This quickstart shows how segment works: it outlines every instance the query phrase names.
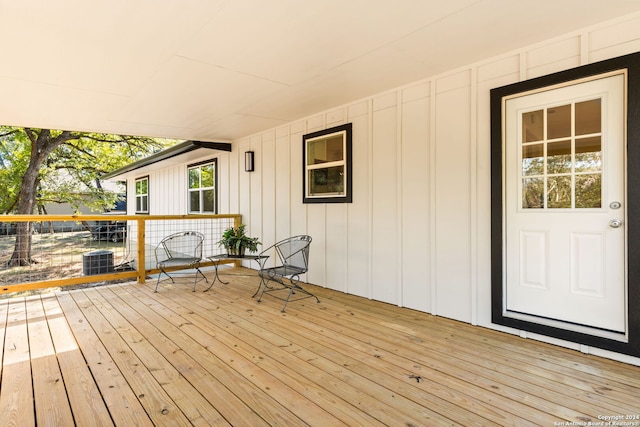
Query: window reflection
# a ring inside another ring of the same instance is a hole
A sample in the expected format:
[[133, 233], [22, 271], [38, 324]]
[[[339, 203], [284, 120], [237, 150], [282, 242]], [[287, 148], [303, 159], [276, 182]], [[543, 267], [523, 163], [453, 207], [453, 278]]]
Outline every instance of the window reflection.
[[523, 146], [522, 151], [523, 149], [522, 171], [523, 175], [527, 176], [530, 175], [540, 175], [544, 173], [544, 148], [543, 144], [536, 144], [532, 145]]
[[576, 176], [575, 193], [575, 198], [576, 208], [601, 208], [601, 190], [602, 179], [601, 174], [586, 174]]
[[543, 138], [544, 129], [543, 110], [540, 110], [522, 114], [523, 134], [523, 142], [532, 142], [541, 141], [545, 138]]
[[547, 109], [547, 139], [565, 138], [571, 136], [571, 105], [565, 105]]
[[522, 187], [522, 207], [526, 209], [537, 209], [602, 208], [602, 137], [601, 98], [590, 100], [522, 113], [521, 167]]
[[571, 176], [557, 176], [547, 178], [547, 192], [548, 196], [547, 205], [550, 208], [571, 208]]
[[596, 133], [601, 133], [601, 98], [592, 100], [581, 102], [575, 104], [575, 121], [576, 119], [575, 132], [576, 135], [584, 135]]
[[522, 200], [523, 208], [544, 208], [544, 180], [541, 178], [528, 178], [523, 180], [522, 196]]
[[547, 173], [553, 174], [562, 173], [567, 173], [571, 171], [571, 141], [568, 140], [557, 142], [549, 143], [547, 147]]
[[601, 137], [594, 137], [576, 140], [575, 145], [575, 168], [576, 172], [580, 172], [597, 171], [601, 170], [602, 164], [602, 156]]

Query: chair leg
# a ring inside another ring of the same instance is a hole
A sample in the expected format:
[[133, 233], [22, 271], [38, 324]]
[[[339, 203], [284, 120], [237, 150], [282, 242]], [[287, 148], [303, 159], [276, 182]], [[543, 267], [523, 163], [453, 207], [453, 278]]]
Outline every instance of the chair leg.
[[163, 273], [163, 270], [161, 270], [158, 276], [158, 277], [154, 291], [154, 293], [157, 293], [158, 286], [160, 282], [161, 277]]
[[198, 274], [202, 276], [206, 283], [208, 283], [208, 279], [206, 277], [201, 271], [199, 268], [196, 268], [196, 271], [194, 285], [192, 292], [195, 292], [196, 290], [196, 286], [199, 281], [198, 278]]
[[291, 296], [294, 292], [293, 288], [290, 288], [290, 291], [286, 299], [283, 307], [281, 311], [283, 313], [285, 313], [285, 310]]
[[159, 283], [160, 283], [162, 274], [165, 274], [168, 278], [172, 280], [172, 283], [176, 283], [175, 282], [172, 276], [169, 275], [165, 270], [161, 269], [160, 274], [159, 272], [158, 278], [154, 292], [158, 293], [157, 292], [157, 290]]

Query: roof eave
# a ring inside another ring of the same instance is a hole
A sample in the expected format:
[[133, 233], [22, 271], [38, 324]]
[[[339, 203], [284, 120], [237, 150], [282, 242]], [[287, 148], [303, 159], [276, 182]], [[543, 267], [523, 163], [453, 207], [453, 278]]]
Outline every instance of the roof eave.
[[221, 151], [230, 152], [232, 151], [232, 144], [223, 142], [191, 141], [185, 141], [185, 142], [175, 145], [159, 152], [153, 154], [145, 158], [129, 164], [116, 170], [103, 175], [99, 178], [102, 180], [107, 180], [143, 167], [198, 149], [203, 148]]

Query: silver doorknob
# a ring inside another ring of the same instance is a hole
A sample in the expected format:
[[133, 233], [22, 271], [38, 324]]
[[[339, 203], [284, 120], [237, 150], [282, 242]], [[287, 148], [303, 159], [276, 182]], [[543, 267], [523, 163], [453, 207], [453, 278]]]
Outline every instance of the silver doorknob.
[[622, 221], [618, 219], [614, 219], [609, 222], [609, 226], [612, 228], [618, 228], [622, 226]]

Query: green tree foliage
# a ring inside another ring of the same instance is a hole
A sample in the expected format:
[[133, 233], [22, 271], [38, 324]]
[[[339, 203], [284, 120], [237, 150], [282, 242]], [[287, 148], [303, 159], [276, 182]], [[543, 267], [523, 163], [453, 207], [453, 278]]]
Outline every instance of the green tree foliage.
[[[0, 207], [3, 213], [32, 214], [47, 203], [69, 203], [77, 207], [81, 203], [104, 210], [113, 205], [116, 195], [103, 189], [99, 180], [100, 176], [175, 143], [175, 141], [152, 138], [42, 129], [11, 127], [1, 126], [0, 131], [0, 181], [4, 190], [0, 193]], [[29, 223], [18, 223], [16, 245], [10, 265], [28, 265], [31, 261]]]

